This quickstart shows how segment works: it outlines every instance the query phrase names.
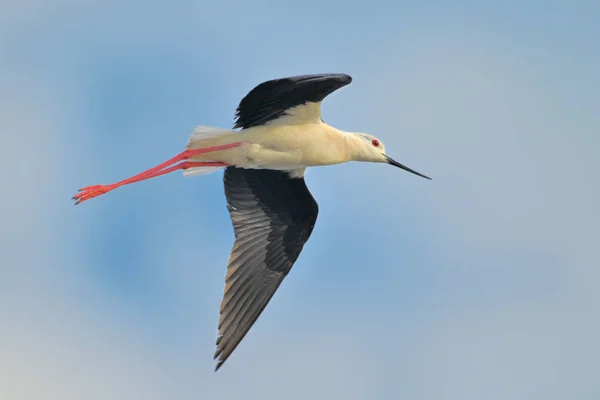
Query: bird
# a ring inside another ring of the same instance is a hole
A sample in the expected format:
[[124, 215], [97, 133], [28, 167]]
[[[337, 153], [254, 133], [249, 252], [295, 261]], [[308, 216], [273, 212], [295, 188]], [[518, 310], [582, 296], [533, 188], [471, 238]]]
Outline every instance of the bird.
[[72, 199], [78, 204], [126, 185], [181, 170], [184, 176], [196, 176], [224, 170], [223, 182], [228, 211], [234, 230], [235, 238], [227, 266], [224, 291], [220, 307], [216, 351], [213, 358], [216, 362], [215, 372], [225, 363], [257, 320], [293, 266], [311, 235], [320, 209], [304, 180], [306, 168], [346, 163], [351, 161], [389, 164], [430, 180], [431, 178], [407, 167], [388, 156], [383, 141], [369, 133], [343, 131], [325, 123], [321, 115], [321, 102], [333, 92], [352, 83], [352, 77], [344, 73], [323, 73], [292, 76], [269, 80], [257, 85], [242, 98], [235, 112], [233, 130], [197, 125], [190, 135], [185, 150], [169, 160], [132, 177], [109, 185], [95, 185], [82, 188]]

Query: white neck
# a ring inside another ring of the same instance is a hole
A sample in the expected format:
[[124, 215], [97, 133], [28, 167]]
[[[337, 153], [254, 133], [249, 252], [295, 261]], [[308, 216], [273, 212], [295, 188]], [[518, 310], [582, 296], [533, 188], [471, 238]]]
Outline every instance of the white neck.
[[351, 160], [356, 161], [368, 161], [370, 158], [370, 154], [367, 150], [367, 148], [365, 145], [366, 141], [361, 135], [361, 133], [355, 132], [343, 132], [346, 136], [346, 144], [348, 148]]

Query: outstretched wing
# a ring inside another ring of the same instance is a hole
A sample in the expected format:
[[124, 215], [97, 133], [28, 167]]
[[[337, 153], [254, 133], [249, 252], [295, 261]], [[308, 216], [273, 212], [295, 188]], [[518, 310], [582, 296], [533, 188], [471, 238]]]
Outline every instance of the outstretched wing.
[[236, 238], [232, 251], [227, 271], [225, 291], [220, 310], [219, 335], [216, 343], [217, 349], [214, 358], [218, 358], [216, 370], [224, 363], [247, 333], [262, 312], [293, 265], [311, 234], [318, 215], [318, 205], [309, 191], [303, 178], [291, 178], [287, 172], [272, 170], [246, 169], [227, 167], [224, 175], [225, 191], [228, 207], [233, 224]]
[[294, 115], [298, 115], [303, 119], [308, 119], [317, 121], [321, 119], [320, 110], [320, 104], [324, 98], [336, 90], [351, 83], [352, 79], [348, 74], [312, 74], [270, 80], [260, 84], [250, 91], [241, 101], [236, 111], [236, 120], [234, 128], [241, 128], [246, 129], [254, 126], [266, 124], [292, 112]]

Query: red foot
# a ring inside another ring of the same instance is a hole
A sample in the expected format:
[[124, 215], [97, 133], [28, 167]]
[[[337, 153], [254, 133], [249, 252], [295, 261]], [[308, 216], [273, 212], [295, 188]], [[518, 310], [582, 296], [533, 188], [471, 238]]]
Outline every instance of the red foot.
[[81, 192], [77, 194], [71, 199], [76, 200], [75, 205], [76, 205], [82, 202], [98, 196], [106, 193], [116, 188], [112, 185], [96, 185], [92, 186], [89, 186], [78, 190]]

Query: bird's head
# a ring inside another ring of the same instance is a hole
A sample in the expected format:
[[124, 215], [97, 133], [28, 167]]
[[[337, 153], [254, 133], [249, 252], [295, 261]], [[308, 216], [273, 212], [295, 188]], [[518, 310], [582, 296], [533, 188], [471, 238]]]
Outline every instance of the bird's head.
[[355, 133], [351, 136], [355, 139], [350, 143], [352, 160], [357, 161], [383, 163], [389, 164], [407, 171], [427, 179], [432, 179], [401, 164], [390, 157], [386, 154], [385, 147], [382, 141], [372, 135], [364, 133]]

